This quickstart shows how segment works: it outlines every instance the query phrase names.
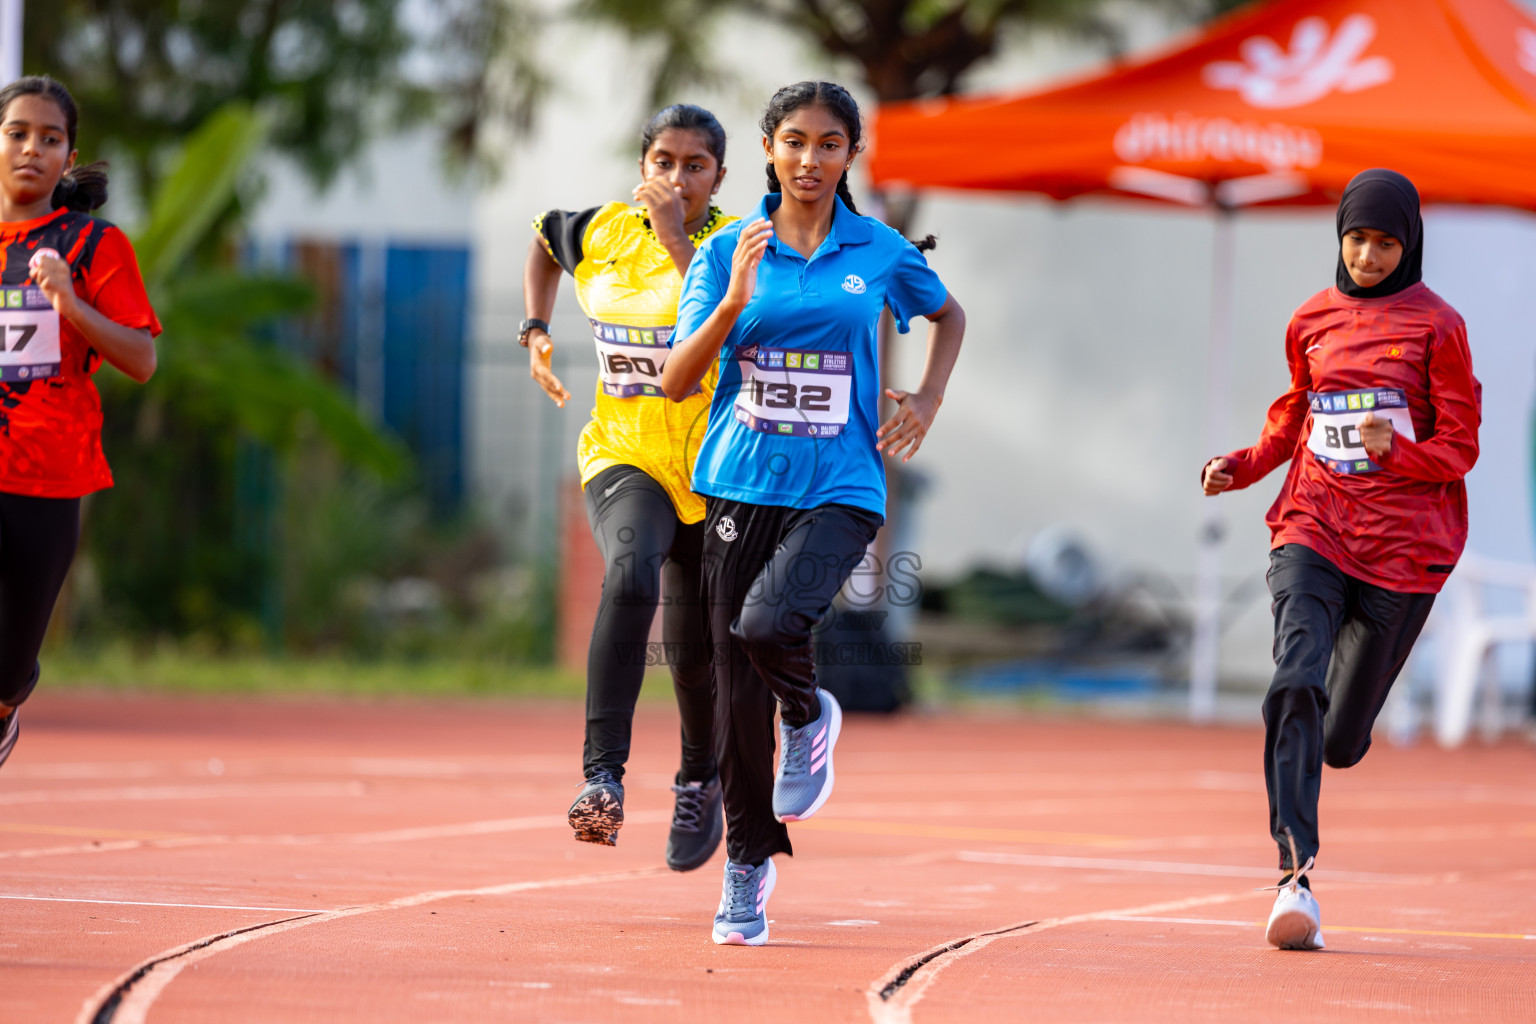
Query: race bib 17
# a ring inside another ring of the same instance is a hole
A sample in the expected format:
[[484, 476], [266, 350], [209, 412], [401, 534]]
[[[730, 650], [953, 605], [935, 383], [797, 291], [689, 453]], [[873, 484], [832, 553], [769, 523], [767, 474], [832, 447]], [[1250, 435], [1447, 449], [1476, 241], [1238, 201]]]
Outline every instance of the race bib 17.
[[846, 352], [800, 351], [752, 346], [738, 347], [736, 356], [743, 380], [734, 405], [735, 419], [752, 429], [778, 435], [800, 437], [837, 437], [847, 424], [852, 384], [852, 355]]
[[592, 320], [603, 392], [611, 397], [664, 396], [661, 386], [661, 370], [670, 351], [668, 343], [673, 330], [670, 326], [641, 328], [610, 324]]
[[59, 316], [40, 288], [28, 286], [0, 288], [0, 381], [11, 382], [47, 379], [60, 373], [61, 351]]
[[1349, 474], [1379, 471], [1382, 467], [1368, 458], [1359, 434], [1359, 424], [1368, 413], [1391, 422], [1395, 433], [1412, 441], [1416, 440], [1405, 393], [1399, 389], [1375, 388], [1352, 391], [1309, 394], [1313, 425], [1308, 446], [1320, 463], [1335, 472]]

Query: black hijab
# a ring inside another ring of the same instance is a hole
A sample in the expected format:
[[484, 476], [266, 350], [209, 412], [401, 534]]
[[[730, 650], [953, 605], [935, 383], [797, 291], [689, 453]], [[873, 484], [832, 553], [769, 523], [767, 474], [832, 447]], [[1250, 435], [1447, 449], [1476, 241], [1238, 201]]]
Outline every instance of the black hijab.
[[1404, 250], [1398, 267], [1382, 281], [1370, 287], [1362, 287], [1353, 282], [1340, 251], [1336, 272], [1336, 286], [1345, 296], [1371, 298], [1393, 295], [1422, 280], [1423, 231], [1419, 194], [1410, 180], [1397, 172], [1384, 169], [1370, 169], [1357, 174], [1346, 187], [1337, 212], [1337, 234], [1340, 244], [1346, 232], [1359, 228], [1369, 228], [1391, 235], [1402, 243]]

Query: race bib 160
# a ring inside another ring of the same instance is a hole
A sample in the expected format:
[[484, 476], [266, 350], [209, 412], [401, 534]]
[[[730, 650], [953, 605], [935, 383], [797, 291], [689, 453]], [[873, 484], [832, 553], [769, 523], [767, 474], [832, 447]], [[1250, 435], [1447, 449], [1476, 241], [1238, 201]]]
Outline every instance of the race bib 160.
[[44, 379], [59, 375], [61, 360], [60, 324], [58, 314], [39, 287], [21, 287], [0, 288], [0, 381], [11, 382]]
[[1318, 461], [1328, 469], [1345, 474], [1376, 472], [1383, 468], [1368, 457], [1359, 435], [1359, 424], [1368, 413], [1391, 422], [1395, 433], [1412, 441], [1416, 439], [1405, 393], [1398, 389], [1374, 388], [1352, 391], [1309, 394], [1313, 425], [1308, 446]]
[[736, 356], [743, 380], [733, 408], [737, 421], [760, 432], [799, 437], [837, 437], [847, 424], [852, 384], [852, 354], [847, 352], [801, 351], [753, 346], [738, 347]]
[[670, 326], [641, 328], [609, 324], [592, 319], [602, 387], [605, 394], [618, 398], [645, 396], [663, 396], [661, 377], [662, 368], [670, 350], [668, 343], [673, 330]]

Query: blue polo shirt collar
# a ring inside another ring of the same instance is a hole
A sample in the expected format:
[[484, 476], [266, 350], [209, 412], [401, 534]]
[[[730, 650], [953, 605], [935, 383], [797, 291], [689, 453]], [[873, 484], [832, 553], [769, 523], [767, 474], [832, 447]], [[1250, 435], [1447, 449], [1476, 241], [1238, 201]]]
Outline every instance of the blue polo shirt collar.
[[[845, 245], [865, 244], [871, 241], [873, 234], [871, 227], [864, 218], [850, 211], [839, 195], [834, 197], [835, 208], [828, 236], [813, 255], [812, 259], [824, 253], [835, 251]], [[752, 214], [742, 222], [749, 223], [755, 219], [766, 219], [782, 204], [782, 193], [766, 193]], [[775, 251], [790, 254], [797, 258], [803, 258], [798, 252], [786, 246], [781, 251], [776, 234], [769, 244]]]

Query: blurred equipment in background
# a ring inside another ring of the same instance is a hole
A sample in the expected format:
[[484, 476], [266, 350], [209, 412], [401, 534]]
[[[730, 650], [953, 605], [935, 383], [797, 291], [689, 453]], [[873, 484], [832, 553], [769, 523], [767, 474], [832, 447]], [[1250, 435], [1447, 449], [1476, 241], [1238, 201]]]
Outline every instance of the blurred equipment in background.
[[1085, 542], [1066, 526], [1049, 526], [1035, 534], [1026, 547], [1023, 558], [1023, 566], [1030, 576], [1048, 596], [1072, 608], [1080, 608], [1098, 595], [1101, 589], [1100, 570]]
[[832, 693], [845, 712], [893, 712], [908, 704], [912, 698], [909, 662], [921, 650], [914, 643], [894, 640], [883, 610], [854, 610], [835, 603], [824, 623], [814, 631], [817, 684]]

